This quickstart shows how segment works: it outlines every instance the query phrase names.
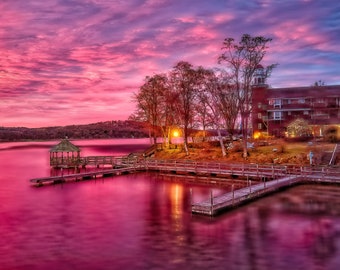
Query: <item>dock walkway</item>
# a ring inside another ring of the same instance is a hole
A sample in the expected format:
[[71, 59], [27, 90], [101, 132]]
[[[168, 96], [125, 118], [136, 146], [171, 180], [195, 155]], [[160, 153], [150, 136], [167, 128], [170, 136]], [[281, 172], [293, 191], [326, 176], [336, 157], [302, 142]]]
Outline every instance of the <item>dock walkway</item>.
[[[156, 171], [166, 173], [214, 177], [228, 181], [228, 179], [239, 178], [247, 180], [249, 186], [215, 197], [211, 194], [210, 198], [198, 203], [192, 203], [192, 212], [196, 214], [200, 214], [213, 216], [222, 211], [256, 199], [262, 196], [269, 194], [278, 190], [301, 182], [314, 183], [332, 183], [340, 184], [340, 172], [339, 168], [327, 167], [306, 167], [271, 165], [247, 164], [234, 164], [205, 162], [166, 160], [162, 160], [138, 158], [131, 158], [92, 157], [87, 160], [89, 164], [93, 164], [99, 169], [98, 165], [107, 164], [114, 167], [111, 169], [103, 169], [79, 173], [30, 179], [30, 182], [37, 186], [41, 186], [45, 184], [53, 184], [93, 179], [141, 171]], [[256, 184], [251, 185], [253, 179]]]
[[323, 183], [340, 184], [340, 170], [337, 168], [330, 168], [321, 167], [323, 168], [301, 167], [299, 171], [295, 171], [295, 175], [291, 174], [284, 177], [253, 185], [223, 194], [215, 197], [211, 194], [210, 198], [198, 203], [192, 202], [192, 213], [213, 216], [224, 210], [229, 209], [254, 200], [283, 188], [300, 183]]
[[234, 177], [255, 178], [259, 179], [261, 178], [274, 179], [285, 176], [290, 173], [287, 167], [288, 166], [276, 165], [243, 164], [218, 163], [214, 162], [199, 162], [187, 160], [168, 160], [146, 159], [144, 162], [146, 170], [179, 173], [189, 174], [196, 175], [205, 175], [225, 177]]
[[300, 178], [299, 176], [288, 176], [283, 178], [262, 183], [250, 186], [243, 188], [215, 197], [211, 195], [210, 199], [197, 203], [192, 203], [192, 212], [196, 214], [210, 215], [211, 216], [215, 215], [222, 210], [234, 207], [246, 202], [273, 192], [281, 188], [286, 187], [299, 182]]
[[37, 186], [41, 186], [45, 184], [57, 184], [74, 181], [88, 180], [93, 179], [102, 178], [111, 176], [118, 175], [135, 172], [139, 170], [139, 167], [135, 166], [127, 166], [125, 167], [113, 169], [107, 169], [94, 171], [78, 173], [74, 174], [70, 174], [55, 176], [36, 178], [30, 180], [31, 183]]

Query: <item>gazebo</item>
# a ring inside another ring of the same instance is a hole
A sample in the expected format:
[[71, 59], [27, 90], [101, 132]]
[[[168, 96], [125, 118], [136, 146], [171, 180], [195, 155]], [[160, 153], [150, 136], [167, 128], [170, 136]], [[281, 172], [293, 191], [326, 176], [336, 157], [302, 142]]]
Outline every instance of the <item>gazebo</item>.
[[64, 138], [61, 142], [50, 149], [50, 166], [57, 167], [55, 168], [62, 167], [66, 168], [69, 167], [76, 167], [80, 165], [80, 148], [71, 143], [68, 139], [69, 138]]

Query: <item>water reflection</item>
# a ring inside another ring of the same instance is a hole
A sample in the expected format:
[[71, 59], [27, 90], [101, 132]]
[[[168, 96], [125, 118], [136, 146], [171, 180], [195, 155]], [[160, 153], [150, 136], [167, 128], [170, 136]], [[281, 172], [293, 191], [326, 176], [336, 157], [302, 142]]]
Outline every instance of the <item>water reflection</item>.
[[29, 185], [28, 179], [39, 176], [45, 176], [50, 173], [46, 148], [33, 146], [2, 150], [0, 156], [0, 162], [3, 166], [0, 177], [0, 269], [246, 269], [338, 269], [340, 265], [340, 199], [338, 195], [340, 187], [311, 185], [305, 186], [298, 186], [231, 211], [214, 218], [192, 215], [190, 211], [191, 200], [197, 201], [209, 198], [211, 191], [217, 195], [231, 190], [232, 185], [241, 186], [247, 184], [239, 180], [230, 180], [224, 185], [209, 185], [197, 181], [196, 177], [142, 173], [110, 177], [102, 179], [35, 188]]

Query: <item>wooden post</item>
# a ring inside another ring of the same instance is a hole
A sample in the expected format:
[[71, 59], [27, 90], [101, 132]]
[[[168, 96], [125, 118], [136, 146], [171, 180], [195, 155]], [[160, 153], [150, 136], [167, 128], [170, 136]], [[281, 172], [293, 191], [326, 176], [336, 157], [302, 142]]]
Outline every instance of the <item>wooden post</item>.
[[234, 205], [234, 184], [232, 184], [232, 205]]
[[192, 209], [193, 201], [193, 197], [192, 188], [190, 188], [190, 203]]
[[210, 200], [211, 198], [211, 217], [213, 214], [213, 193], [211, 189]]

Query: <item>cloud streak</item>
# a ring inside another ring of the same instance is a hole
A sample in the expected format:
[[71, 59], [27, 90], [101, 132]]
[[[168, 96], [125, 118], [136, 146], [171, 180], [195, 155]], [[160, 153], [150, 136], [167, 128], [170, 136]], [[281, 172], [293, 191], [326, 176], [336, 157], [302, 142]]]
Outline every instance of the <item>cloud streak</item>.
[[0, 126], [19, 126], [36, 127], [50, 125], [78, 124], [110, 120], [124, 120], [134, 111], [132, 96], [143, 82], [145, 76], [168, 71], [180, 60], [188, 61], [195, 65], [210, 67], [218, 67], [217, 61], [224, 38], [229, 37], [239, 38], [242, 34], [261, 35], [274, 38], [263, 64], [280, 63], [268, 82], [274, 87], [299, 86], [311, 85], [316, 80], [323, 80], [328, 84], [340, 84], [339, 68], [340, 64], [339, 30], [340, 26], [340, 4], [335, 1], [283, 1], [257, 0], [243, 1], [147, 0], [120, 1], [116, 0], [43, 0], [35, 1], [5, 0], [0, 2], [1, 17], [0, 30]]

